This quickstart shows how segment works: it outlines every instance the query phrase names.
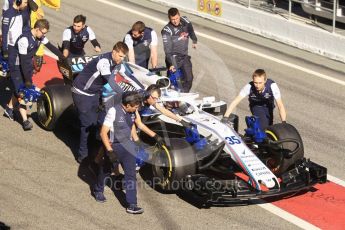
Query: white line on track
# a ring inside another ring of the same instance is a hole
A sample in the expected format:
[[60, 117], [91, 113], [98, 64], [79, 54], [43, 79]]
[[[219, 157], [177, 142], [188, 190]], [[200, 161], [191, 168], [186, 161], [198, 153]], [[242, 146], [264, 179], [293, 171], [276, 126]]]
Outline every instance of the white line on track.
[[334, 183], [342, 186], [345, 187], [345, 181], [342, 180], [329, 174], [327, 174], [327, 179], [332, 182]]
[[[315, 76], [322, 79], [327, 80], [340, 85], [345, 86], [345, 81], [329, 76], [322, 74], [317, 72], [289, 62], [275, 58], [265, 54], [249, 49], [245, 47], [228, 42], [223, 40], [204, 33], [198, 32], [196, 30], [196, 34], [199, 36], [210, 40], [242, 51], [258, 56], [277, 63], [296, 69]], [[162, 20], [158, 18], [126, 7], [106, 0], [95, 0], [97, 1], [104, 4], [126, 11], [130, 13], [135, 14], [140, 16], [154, 21], [159, 23], [163, 25], [164, 25], [168, 22], [166, 20]]]
[[264, 203], [266, 204], [257, 204], [257, 205], [266, 210], [272, 213], [289, 222], [294, 224], [299, 227], [303, 229], [314, 230], [321, 229], [300, 218], [278, 207], [274, 205], [269, 203]]

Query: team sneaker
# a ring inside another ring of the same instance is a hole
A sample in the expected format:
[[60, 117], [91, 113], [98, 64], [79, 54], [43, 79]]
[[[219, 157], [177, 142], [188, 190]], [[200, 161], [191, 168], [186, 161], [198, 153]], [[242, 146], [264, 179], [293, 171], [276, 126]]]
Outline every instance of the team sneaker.
[[96, 201], [100, 203], [102, 203], [106, 202], [106, 198], [103, 193], [104, 192], [93, 192], [93, 195]]
[[33, 127], [33, 126], [29, 120], [25, 120], [25, 122], [24, 120], [22, 126], [25, 132], [26, 131], [27, 131], [32, 129]]
[[9, 108], [7, 105], [4, 112], [4, 116], [8, 117], [12, 122], [14, 119], [14, 112], [13, 108]]
[[142, 214], [144, 211], [144, 209], [139, 207], [135, 204], [131, 204], [126, 210], [127, 213], [134, 214]]

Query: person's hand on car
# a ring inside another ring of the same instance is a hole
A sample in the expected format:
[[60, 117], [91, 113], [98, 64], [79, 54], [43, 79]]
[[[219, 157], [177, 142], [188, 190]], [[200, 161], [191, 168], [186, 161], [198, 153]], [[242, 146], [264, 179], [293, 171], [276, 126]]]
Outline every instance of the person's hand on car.
[[193, 126], [191, 125], [193, 124], [182, 119], [180, 122], [181, 123], [183, 127], [191, 129]]
[[156, 134], [152, 137], [154, 138], [156, 142], [159, 147], [166, 146], [166, 145], [163, 138], [160, 136]]
[[223, 117], [221, 120], [221, 122], [231, 127], [233, 127], [234, 124], [233, 123], [230, 118], [231, 117]]

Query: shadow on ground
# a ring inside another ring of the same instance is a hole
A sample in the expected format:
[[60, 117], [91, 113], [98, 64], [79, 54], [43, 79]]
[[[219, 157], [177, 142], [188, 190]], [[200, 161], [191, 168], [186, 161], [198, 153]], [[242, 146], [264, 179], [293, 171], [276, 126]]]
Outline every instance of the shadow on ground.
[[0, 103], [3, 109], [5, 108], [10, 99], [12, 94], [11, 87], [10, 79], [8, 78], [6, 78], [0, 77], [0, 90], [1, 94], [0, 99]]
[[45, 86], [59, 84], [64, 84], [64, 80], [60, 78], [56, 77], [53, 78], [45, 82]]
[[0, 221], [0, 230], [10, 230], [11, 228], [11, 227]]

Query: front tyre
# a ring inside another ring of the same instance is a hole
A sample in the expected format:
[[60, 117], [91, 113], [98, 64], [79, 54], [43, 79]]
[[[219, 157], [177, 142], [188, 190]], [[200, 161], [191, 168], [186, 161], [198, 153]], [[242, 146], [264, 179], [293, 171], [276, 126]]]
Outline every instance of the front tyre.
[[[303, 158], [304, 156], [304, 149], [302, 139], [296, 128], [290, 124], [284, 123], [286, 124], [280, 123], [268, 127], [265, 131], [269, 139], [275, 142], [281, 142], [280, 146], [279, 144], [280, 149], [276, 149], [272, 148], [269, 150], [270, 156], [266, 161], [266, 163], [273, 173], [278, 176], [285, 172], [295, 164], [295, 162]], [[290, 153], [294, 153], [290, 155]]]
[[169, 139], [169, 147], [165, 147], [165, 146], [154, 153], [152, 160], [153, 179], [154, 185], [158, 185], [164, 192], [175, 192], [180, 189], [183, 182], [187, 175], [194, 175], [196, 172], [196, 157], [195, 152], [189, 143], [183, 139], [179, 138], [175, 138], [173, 139]]

